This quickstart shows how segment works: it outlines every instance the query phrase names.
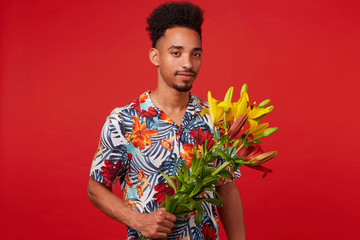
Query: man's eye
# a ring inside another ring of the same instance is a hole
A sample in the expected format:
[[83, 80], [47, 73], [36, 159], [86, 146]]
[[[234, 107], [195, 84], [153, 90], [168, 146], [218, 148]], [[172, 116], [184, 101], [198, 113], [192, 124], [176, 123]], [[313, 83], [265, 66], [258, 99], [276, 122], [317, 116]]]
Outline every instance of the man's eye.
[[199, 53], [194, 53], [193, 56], [196, 57], [201, 57], [201, 54]]
[[175, 56], [179, 56], [180, 54], [181, 53], [176, 51], [171, 53], [171, 54]]

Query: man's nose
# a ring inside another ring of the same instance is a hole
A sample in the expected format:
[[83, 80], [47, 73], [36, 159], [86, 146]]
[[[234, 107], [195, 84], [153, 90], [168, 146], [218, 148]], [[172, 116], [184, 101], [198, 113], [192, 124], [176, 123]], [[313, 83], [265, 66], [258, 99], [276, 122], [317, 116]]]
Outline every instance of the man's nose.
[[191, 69], [192, 67], [192, 60], [190, 55], [185, 55], [184, 53], [182, 61], [182, 67], [187, 69]]

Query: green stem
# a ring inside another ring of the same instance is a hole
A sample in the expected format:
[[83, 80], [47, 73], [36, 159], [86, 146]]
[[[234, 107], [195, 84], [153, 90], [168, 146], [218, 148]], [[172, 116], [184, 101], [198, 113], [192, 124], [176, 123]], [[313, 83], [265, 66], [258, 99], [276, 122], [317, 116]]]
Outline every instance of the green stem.
[[231, 164], [229, 161], [227, 161], [225, 162], [210, 175], [215, 176], [216, 176], [220, 171], [227, 167]]
[[216, 133], [216, 127], [214, 123], [213, 128], [213, 134], [215, 138], [215, 142], [217, 142], [218, 141]]
[[241, 144], [236, 151], [231, 157], [232, 158], [234, 158], [244, 145], [245, 144]]

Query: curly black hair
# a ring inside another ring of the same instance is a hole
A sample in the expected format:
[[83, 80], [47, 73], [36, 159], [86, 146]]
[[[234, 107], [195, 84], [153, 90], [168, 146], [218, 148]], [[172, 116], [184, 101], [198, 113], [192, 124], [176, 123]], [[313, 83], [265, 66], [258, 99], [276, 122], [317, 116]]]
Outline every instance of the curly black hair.
[[203, 13], [202, 9], [195, 5], [189, 2], [169, 2], [161, 5], [155, 9], [147, 19], [148, 26], [147, 26], [146, 30], [149, 31], [149, 36], [152, 42], [152, 47], [155, 47], [156, 43], [160, 37], [164, 35], [165, 31], [176, 26], [185, 27], [192, 29], [199, 33], [201, 39], [201, 26], [203, 22]]

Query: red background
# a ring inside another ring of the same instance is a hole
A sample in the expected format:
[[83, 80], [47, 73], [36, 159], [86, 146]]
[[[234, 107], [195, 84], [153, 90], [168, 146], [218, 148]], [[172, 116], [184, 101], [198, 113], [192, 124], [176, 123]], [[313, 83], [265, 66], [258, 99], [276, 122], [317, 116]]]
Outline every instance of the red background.
[[[205, 99], [208, 90], [212, 90], [215, 97], [222, 98], [228, 86], [234, 86], [238, 96], [242, 83], [248, 83], [250, 99], [261, 101], [270, 97], [276, 109], [266, 119], [281, 129], [265, 141], [264, 150], [279, 150], [279, 156], [265, 165], [275, 172], [262, 180], [259, 172], [243, 169], [243, 176], [237, 182], [243, 200], [248, 240], [274, 239], [278, 240], [329, 239], [359, 239], [359, 171], [358, 138], [359, 134], [358, 91], [360, 54], [359, 7], [358, 1], [322, 0], [313, 1], [265, 0], [239, 1], [203, 1], [194, 1], [205, 10], [205, 21], [203, 27], [203, 66], [192, 92]], [[156, 84], [156, 70], [148, 59], [148, 51], [151, 45], [145, 30], [145, 19], [161, 1], [78, 1], [2, 0], [0, 7], [0, 56], [1, 98], [0, 191], [1, 239], [125, 239], [125, 227], [104, 215], [88, 201], [86, 189], [91, 162], [96, 149], [102, 125], [113, 108], [125, 105], [147, 89], [154, 89]], [[220, 238], [225, 239], [222, 229]]]

